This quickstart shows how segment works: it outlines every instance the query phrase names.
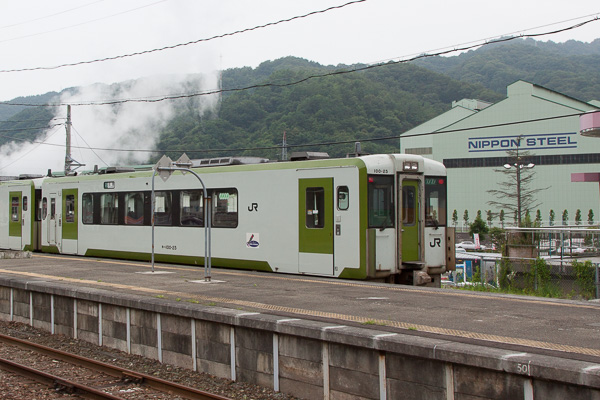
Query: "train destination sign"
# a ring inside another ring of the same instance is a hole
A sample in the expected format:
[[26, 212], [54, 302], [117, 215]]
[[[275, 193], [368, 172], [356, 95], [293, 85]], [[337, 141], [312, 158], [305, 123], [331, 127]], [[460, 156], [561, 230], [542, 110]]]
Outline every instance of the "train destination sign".
[[[567, 132], [569, 133], [545, 134], [537, 134], [517, 136], [481, 137], [468, 138], [468, 152], [488, 152], [514, 150], [518, 148], [525, 150], [547, 150], [554, 149], [577, 148], [577, 132]], [[522, 138], [519, 145], [519, 137]]]

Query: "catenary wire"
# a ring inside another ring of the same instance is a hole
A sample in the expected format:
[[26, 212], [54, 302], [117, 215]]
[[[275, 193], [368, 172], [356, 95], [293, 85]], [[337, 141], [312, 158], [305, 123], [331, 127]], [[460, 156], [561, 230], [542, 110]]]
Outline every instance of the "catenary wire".
[[92, 60], [69, 63], [54, 66], [25, 68], [8, 70], [0, 70], [0, 73], [4, 73], [21, 72], [43, 70], [52, 70], [62, 68], [108, 61], [120, 59], [163, 51], [217, 39], [231, 36], [280, 24], [300, 19], [327, 12], [333, 10], [342, 8], [354, 4], [364, 2], [368, 0], [354, 0], [338, 6], [334, 6], [321, 10], [315, 11], [285, 19], [256, 26], [251, 28], [247, 28], [228, 33], [213, 36], [208, 38], [204, 38], [174, 45], [131, 53], [117, 56], [101, 58]]

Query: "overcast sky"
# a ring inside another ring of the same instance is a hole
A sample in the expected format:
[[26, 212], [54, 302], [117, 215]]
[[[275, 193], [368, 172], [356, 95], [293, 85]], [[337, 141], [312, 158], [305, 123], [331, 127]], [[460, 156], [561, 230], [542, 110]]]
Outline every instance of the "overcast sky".
[[[367, 0], [346, 7], [245, 33], [146, 55], [53, 70], [0, 73], [0, 101], [99, 82], [108, 83], [158, 74], [185, 74], [246, 66], [255, 67], [262, 62], [290, 55], [304, 58], [324, 64], [370, 63], [390, 59], [395, 59], [507, 34], [545, 32], [564, 27], [600, 14], [600, 6], [596, 0], [564, 1], [507, 0], [500, 2], [463, 1], [458, 3], [445, 0], [413, 2], [394, 0]], [[344, 4], [351, 0], [218, 0], [52, 0], [0, 0], [0, 70], [46, 67], [116, 56], [188, 42], [245, 29]], [[572, 39], [588, 42], [600, 37], [600, 20], [566, 33], [546, 36], [539, 40], [561, 42]], [[546, 26], [568, 20], [562, 24]]]

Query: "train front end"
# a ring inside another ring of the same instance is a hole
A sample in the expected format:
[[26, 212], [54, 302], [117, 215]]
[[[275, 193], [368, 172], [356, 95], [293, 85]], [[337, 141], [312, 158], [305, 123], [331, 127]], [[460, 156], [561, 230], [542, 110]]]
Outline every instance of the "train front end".
[[441, 163], [415, 155], [394, 154], [388, 155], [365, 156], [364, 160], [367, 167], [367, 193], [368, 223], [367, 246], [367, 272], [370, 278], [403, 284], [440, 287], [442, 273], [454, 268], [454, 229], [447, 227], [447, 184], [445, 167]]

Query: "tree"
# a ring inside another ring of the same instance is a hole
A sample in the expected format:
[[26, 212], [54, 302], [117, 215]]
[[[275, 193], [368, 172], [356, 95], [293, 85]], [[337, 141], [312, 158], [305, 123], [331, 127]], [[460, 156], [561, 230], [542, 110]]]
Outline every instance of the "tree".
[[536, 226], [540, 227], [542, 226], [542, 222], [541, 211], [538, 209], [536, 212], [536, 216], [535, 220]]
[[456, 228], [457, 223], [458, 219], [457, 211], [455, 208], [452, 215], [452, 221], [455, 228]]
[[562, 214], [562, 224], [564, 225], [568, 225], [568, 211], [565, 209]]
[[469, 224], [468, 225], [469, 217], [468, 210], [465, 209], [465, 210], [463, 214], [464, 226], [468, 226]]
[[481, 212], [478, 212], [478, 213], [475, 219], [472, 224], [469, 225], [469, 233], [472, 237], [474, 233], [478, 233], [480, 236], [480, 240], [485, 240], [485, 234], [487, 234], [489, 230], [488, 226], [485, 223], [481, 217]]
[[576, 210], [575, 219], [575, 224], [577, 225], [581, 225], [582, 221], [581, 210], [579, 209]]
[[594, 223], [594, 214], [592, 209], [590, 209], [588, 213], [588, 223], [589, 225], [593, 225]]
[[490, 228], [492, 225], [493, 215], [491, 210], [487, 210], [487, 223]]
[[552, 226], [554, 225], [555, 217], [555, 213], [553, 209], [551, 209], [549, 215], [549, 225]]
[[541, 191], [549, 188], [532, 188], [535, 175], [533, 168], [534, 164], [529, 161], [533, 155], [529, 152], [520, 150], [522, 136], [517, 139], [517, 148], [514, 150], [508, 150], [506, 161], [502, 169], [496, 169], [493, 171], [503, 174], [503, 178], [497, 185], [498, 189], [487, 190], [487, 192], [498, 200], [487, 201], [487, 204], [501, 208], [505, 208], [515, 213], [515, 223], [520, 226], [526, 210], [533, 209], [542, 204], [537, 199], [537, 194]]

